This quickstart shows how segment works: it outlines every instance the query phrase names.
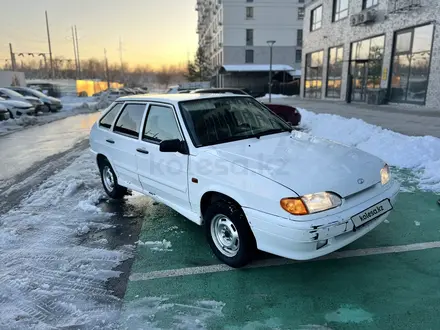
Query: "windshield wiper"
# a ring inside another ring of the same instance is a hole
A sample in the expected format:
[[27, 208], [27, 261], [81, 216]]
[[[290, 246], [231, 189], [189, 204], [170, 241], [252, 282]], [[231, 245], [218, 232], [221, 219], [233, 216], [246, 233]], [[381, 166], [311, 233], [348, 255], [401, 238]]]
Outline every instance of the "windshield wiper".
[[252, 136], [258, 139], [259, 139], [263, 136], [268, 135], [285, 132], [292, 132], [292, 129], [282, 128], [278, 128], [276, 129], [271, 129], [258, 133], [257, 133]]

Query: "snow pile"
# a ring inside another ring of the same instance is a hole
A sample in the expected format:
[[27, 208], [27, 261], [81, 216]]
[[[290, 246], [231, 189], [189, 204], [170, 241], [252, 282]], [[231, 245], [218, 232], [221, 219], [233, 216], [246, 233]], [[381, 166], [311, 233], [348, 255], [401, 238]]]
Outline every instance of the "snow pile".
[[107, 278], [119, 276], [119, 272], [112, 271], [118, 264], [131, 256], [131, 249], [127, 247], [122, 250], [106, 250], [104, 244], [94, 248], [79, 245], [83, 235], [88, 232], [107, 228], [110, 215], [97, 210], [96, 204], [100, 201], [102, 188], [93, 157], [87, 152], [81, 156], [68, 167], [53, 176], [40, 186], [38, 190], [22, 201], [19, 207], [0, 216], [0, 307], [0, 329], [40, 329], [65, 327], [72, 328], [108, 328], [116, 324], [121, 305], [121, 301], [109, 293], [105, 286]]
[[431, 136], [417, 137], [408, 136], [366, 123], [358, 118], [347, 119], [336, 115], [324, 114], [316, 114], [303, 109], [298, 109], [302, 116], [302, 125], [309, 130], [312, 135], [342, 143], [343, 144], [353, 146], [372, 154], [382, 159], [391, 165], [404, 169], [409, 169], [417, 173], [419, 181], [419, 187], [424, 190], [440, 192], [440, 139]]
[[[279, 94], [273, 94], [271, 95], [272, 99], [288, 98], [292, 96], [290, 96]], [[269, 94], [267, 94], [263, 97], [257, 99], [259, 99], [263, 100], [264, 99], [269, 99]]]
[[90, 108], [95, 108], [95, 107], [98, 102], [97, 98], [95, 97], [83, 97], [69, 96], [65, 96], [60, 99], [63, 106], [63, 111], [68, 111], [77, 110], [81, 108], [92, 109]]

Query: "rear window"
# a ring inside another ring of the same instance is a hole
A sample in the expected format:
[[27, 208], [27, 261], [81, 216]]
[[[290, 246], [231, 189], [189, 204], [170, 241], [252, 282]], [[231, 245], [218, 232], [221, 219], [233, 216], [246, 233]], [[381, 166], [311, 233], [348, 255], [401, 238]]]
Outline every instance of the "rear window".
[[118, 132], [128, 136], [137, 138], [139, 136], [142, 119], [146, 108], [146, 104], [127, 104], [122, 111], [115, 125], [114, 130], [116, 132]]
[[100, 122], [100, 126], [106, 128], [110, 129], [112, 124], [113, 124], [114, 120], [122, 107], [122, 104], [117, 104], [109, 111], [108, 111], [106, 115], [102, 118]]

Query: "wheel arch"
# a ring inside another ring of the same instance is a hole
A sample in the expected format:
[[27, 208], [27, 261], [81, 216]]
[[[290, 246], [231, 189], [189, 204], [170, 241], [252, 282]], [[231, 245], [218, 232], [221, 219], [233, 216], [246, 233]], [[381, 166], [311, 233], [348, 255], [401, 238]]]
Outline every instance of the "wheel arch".
[[242, 207], [242, 203], [240, 203], [240, 198], [231, 197], [230, 194], [225, 193], [214, 190], [209, 190], [203, 194], [200, 200], [200, 213], [203, 219], [204, 216], [208, 207], [214, 203], [223, 200], [234, 204], [241, 208]]
[[103, 166], [104, 161], [106, 161], [110, 162], [106, 156], [100, 153], [98, 153], [96, 157], [96, 161], [99, 169], [100, 167], [101, 169], [102, 164]]

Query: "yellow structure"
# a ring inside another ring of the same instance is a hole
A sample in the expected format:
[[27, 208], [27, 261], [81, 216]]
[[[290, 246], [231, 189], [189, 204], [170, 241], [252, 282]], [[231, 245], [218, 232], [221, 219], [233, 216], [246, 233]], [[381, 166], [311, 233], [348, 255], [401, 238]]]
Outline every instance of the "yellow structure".
[[[76, 87], [77, 95], [80, 95], [82, 93], [87, 93], [87, 96], [91, 96], [95, 94], [108, 89], [108, 85], [107, 82], [103, 81], [85, 80], [77, 80], [76, 83]], [[110, 88], [116, 89], [124, 87], [124, 85], [116, 82], [111, 82], [110, 84]]]

